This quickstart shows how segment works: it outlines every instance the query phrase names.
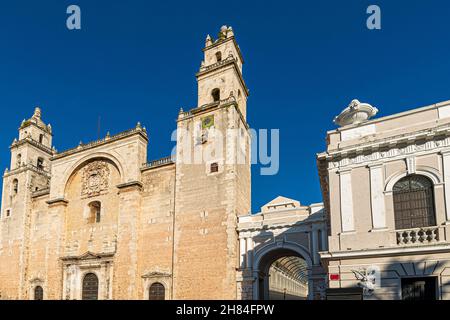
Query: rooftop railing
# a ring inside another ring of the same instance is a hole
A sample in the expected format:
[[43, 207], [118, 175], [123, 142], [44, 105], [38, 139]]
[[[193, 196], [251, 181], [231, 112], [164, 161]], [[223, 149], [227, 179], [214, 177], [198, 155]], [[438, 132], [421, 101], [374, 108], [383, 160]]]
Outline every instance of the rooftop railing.
[[152, 168], [161, 166], [169, 164], [172, 164], [176, 162], [176, 159], [174, 155], [170, 156], [154, 160], [151, 161], [143, 165], [144, 169], [147, 168]]

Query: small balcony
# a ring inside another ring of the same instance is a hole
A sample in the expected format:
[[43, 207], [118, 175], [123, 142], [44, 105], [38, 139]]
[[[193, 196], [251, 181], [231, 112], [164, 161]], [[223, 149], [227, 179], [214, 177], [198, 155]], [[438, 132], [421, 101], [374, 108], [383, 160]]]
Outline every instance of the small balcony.
[[403, 246], [414, 245], [427, 245], [437, 243], [440, 241], [440, 236], [439, 227], [427, 227], [411, 229], [398, 230], [396, 231], [397, 245]]

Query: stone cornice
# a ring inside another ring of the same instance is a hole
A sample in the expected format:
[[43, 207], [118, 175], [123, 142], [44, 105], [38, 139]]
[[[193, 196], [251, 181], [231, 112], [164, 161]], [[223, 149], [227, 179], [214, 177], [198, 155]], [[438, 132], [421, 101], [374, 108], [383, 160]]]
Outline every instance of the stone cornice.
[[94, 260], [107, 258], [108, 259], [114, 257], [115, 252], [105, 253], [93, 253], [88, 251], [88, 252], [85, 253], [79, 256], [71, 256], [61, 257], [60, 259], [63, 261], [73, 261], [86, 260], [90, 260], [94, 259]]
[[31, 197], [34, 198], [40, 197], [45, 195], [49, 195], [50, 191], [50, 188], [46, 188], [46, 189], [39, 190], [32, 193]]
[[250, 128], [240, 109], [234, 96], [230, 96], [229, 98], [215, 102], [211, 103], [195, 108], [194, 108], [187, 112], [181, 111], [177, 120], [177, 122], [183, 121], [192, 118], [197, 115], [208, 112], [215, 109], [226, 108], [232, 106], [234, 106], [237, 111], [242, 122], [248, 131]]
[[47, 204], [52, 207], [52, 206], [56, 206], [60, 205], [67, 206], [68, 202], [66, 199], [62, 198], [55, 198], [57, 199], [53, 199], [46, 201]]
[[35, 172], [39, 174], [45, 175], [48, 179], [49, 178], [51, 177], [50, 172], [48, 172], [35, 166], [32, 164], [25, 164], [23, 165], [10, 171], [6, 172], [5, 173], [3, 177], [5, 178], [9, 176], [14, 175], [30, 170]]
[[147, 141], [148, 141], [148, 137], [145, 129], [138, 127], [122, 132], [113, 136], [108, 136], [102, 139], [85, 144], [81, 144], [77, 147], [73, 148], [57, 154], [52, 157], [51, 160], [55, 160], [77, 153], [111, 143], [135, 135], [139, 135]]
[[225, 67], [229, 65], [233, 65], [236, 72], [247, 97], [249, 96], [249, 91], [243, 78], [243, 76], [237, 64], [236, 58], [229, 56], [229, 57], [221, 61], [206, 67], [203, 67], [196, 75], [197, 78], [209, 73]]
[[450, 252], [450, 244], [438, 244], [434, 245], [427, 245], [408, 247], [395, 247], [374, 249], [360, 250], [345, 251], [327, 252], [319, 252], [321, 259], [330, 260], [337, 260], [345, 258], [352, 258], [357, 259], [366, 257], [393, 256], [413, 254], [430, 254], [444, 252]]
[[40, 150], [46, 153], [51, 156], [54, 154], [54, 151], [50, 148], [37, 141], [36, 141], [29, 137], [26, 137], [26, 138], [13, 142], [11, 146], [10, 145], [10, 149], [16, 148], [20, 146], [28, 143]]
[[242, 64], [244, 64], [244, 61], [240, 48], [237, 43], [234, 36], [230, 36], [225, 39], [221, 40], [219, 40], [208, 46], [202, 49], [203, 52], [206, 52], [205, 51], [220, 45], [228, 41], [230, 41], [232, 40], [235, 46], [238, 53], [239, 57], [241, 60]]
[[150, 169], [159, 168], [165, 166], [171, 165], [175, 165], [176, 161], [176, 157], [174, 156], [168, 156], [170, 157], [166, 157], [159, 159], [150, 161], [149, 163], [145, 163], [141, 169], [141, 171], [149, 170]]
[[326, 222], [325, 217], [321, 216], [316, 218], [309, 218], [302, 220], [294, 222], [289, 223], [283, 222], [285, 223], [278, 223], [266, 221], [262, 221], [248, 222], [239, 223], [236, 229], [239, 233], [259, 231], [276, 230], [285, 229], [289, 230], [295, 228], [301, 227], [305, 228], [309, 231], [312, 231], [312, 226], [318, 223]]
[[172, 277], [172, 275], [168, 273], [156, 272], [152, 272], [145, 274], [140, 277], [144, 278], [164, 278], [164, 277], [168, 278]]
[[122, 190], [130, 188], [136, 188], [140, 190], [143, 188], [143, 184], [141, 182], [137, 181], [132, 181], [124, 183], [123, 183], [116, 186], [118, 189]]
[[318, 160], [327, 160], [328, 164], [328, 169], [338, 168], [353, 165], [359, 165], [381, 160], [398, 157], [403, 157], [420, 152], [435, 151], [440, 148], [446, 150], [450, 145], [450, 125], [447, 125], [439, 127], [420, 131], [413, 134], [401, 135], [390, 137], [367, 143], [363, 143], [339, 150], [322, 153], [317, 155]]

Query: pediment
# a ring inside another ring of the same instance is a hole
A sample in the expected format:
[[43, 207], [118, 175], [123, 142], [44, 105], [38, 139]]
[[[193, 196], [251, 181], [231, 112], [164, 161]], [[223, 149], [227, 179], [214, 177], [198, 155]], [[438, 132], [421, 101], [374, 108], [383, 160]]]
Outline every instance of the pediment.
[[88, 251], [87, 252], [79, 256], [69, 256], [61, 258], [63, 260], [94, 260], [103, 258], [107, 257], [111, 257], [115, 254], [113, 253], [95, 253]]
[[80, 260], [85, 260], [94, 259], [98, 259], [102, 257], [98, 254], [93, 253], [88, 251], [89, 252], [87, 252], [77, 258]]
[[167, 277], [171, 277], [171, 274], [167, 273], [159, 272], [150, 272], [143, 275], [142, 278], [152, 278]]
[[274, 199], [268, 203], [261, 207], [261, 211], [264, 212], [276, 210], [280, 209], [293, 208], [297, 208], [301, 206], [300, 202], [296, 200], [281, 196], [279, 196]]

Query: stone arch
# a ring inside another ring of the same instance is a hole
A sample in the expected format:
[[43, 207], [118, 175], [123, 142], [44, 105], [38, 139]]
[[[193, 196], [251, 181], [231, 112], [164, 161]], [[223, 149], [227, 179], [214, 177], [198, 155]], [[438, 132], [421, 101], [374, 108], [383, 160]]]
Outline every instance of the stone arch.
[[66, 191], [67, 185], [73, 175], [82, 167], [87, 163], [92, 162], [90, 161], [105, 159], [110, 161], [116, 168], [119, 172], [120, 177], [122, 184], [124, 181], [124, 176], [125, 176], [123, 167], [120, 160], [114, 156], [108, 153], [102, 152], [98, 152], [84, 157], [76, 162], [76, 163], [72, 165], [65, 175], [63, 180], [64, 192], [65, 195]]
[[[308, 277], [310, 277], [310, 271], [313, 265], [313, 261], [309, 252], [306, 248], [299, 244], [292, 242], [276, 241], [268, 244], [256, 251], [254, 257], [254, 270], [253, 268], [254, 275], [257, 280], [253, 283], [253, 299], [256, 300], [260, 298], [261, 290], [266, 290], [266, 288], [261, 289], [261, 285], [260, 274], [267, 274], [269, 269], [273, 262], [282, 257], [291, 256], [295, 256], [305, 260], [308, 272]], [[308, 279], [308, 299], [313, 299], [313, 282]], [[267, 287], [267, 283], [264, 285]]]
[[[438, 170], [434, 168], [426, 166], [417, 166], [417, 170], [413, 173], [418, 175], [422, 175], [428, 178], [432, 181], [434, 186], [438, 185], [443, 183], [441, 175]], [[394, 173], [386, 180], [385, 188], [384, 192], [392, 192], [394, 186], [398, 181], [412, 173], [409, 173], [405, 170]]]

